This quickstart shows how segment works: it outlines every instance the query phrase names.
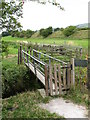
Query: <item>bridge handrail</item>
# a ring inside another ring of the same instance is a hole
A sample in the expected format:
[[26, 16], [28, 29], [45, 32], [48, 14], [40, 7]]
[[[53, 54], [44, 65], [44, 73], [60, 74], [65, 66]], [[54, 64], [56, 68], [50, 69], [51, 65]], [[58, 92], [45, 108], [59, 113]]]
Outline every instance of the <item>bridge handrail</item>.
[[45, 63], [42, 62], [37, 59], [23, 50], [22, 51], [22, 52], [37, 62], [44, 66], [45, 66]]
[[34, 52], [39, 53], [45, 56], [49, 57], [49, 58], [62, 63], [67, 65], [67, 63], [58, 59], [55, 58], [43, 53], [38, 51], [34, 49], [33, 50]]

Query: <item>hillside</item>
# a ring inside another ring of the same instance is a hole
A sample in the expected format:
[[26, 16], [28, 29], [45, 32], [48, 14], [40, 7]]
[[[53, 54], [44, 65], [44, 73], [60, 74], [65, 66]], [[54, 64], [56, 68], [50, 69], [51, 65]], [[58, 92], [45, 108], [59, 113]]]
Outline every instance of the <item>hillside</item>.
[[65, 37], [63, 33], [61, 32], [63, 31], [57, 31], [48, 36], [48, 38], [64, 38]]
[[[75, 33], [68, 37], [68, 38], [73, 39], [87, 39], [88, 37], [88, 30], [79, 30], [81, 31], [76, 31]], [[63, 31], [57, 31], [53, 33], [49, 36], [47, 37], [50, 38], [60, 38], [64, 39], [65, 37], [63, 33], [61, 32]]]
[[88, 23], [83, 23], [85, 24], [81, 24], [77, 25], [77, 28], [88, 28]]
[[81, 31], [76, 31], [74, 34], [69, 37], [69, 38], [78, 39], [88, 39], [88, 30], [79, 30]]
[[32, 38], [42, 38], [42, 37], [39, 33], [39, 31], [35, 32], [31, 37]]

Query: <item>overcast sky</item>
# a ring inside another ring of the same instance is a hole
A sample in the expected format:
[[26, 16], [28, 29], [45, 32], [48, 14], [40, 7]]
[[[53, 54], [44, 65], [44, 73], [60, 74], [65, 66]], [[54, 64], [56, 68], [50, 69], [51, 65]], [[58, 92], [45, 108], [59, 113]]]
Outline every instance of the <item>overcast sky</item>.
[[66, 27], [70, 25], [77, 25], [79, 24], [88, 23], [88, 4], [89, 0], [59, 0], [61, 4], [61, 6], [65, 8], [65, 11], [60, 10], [60, 9], [55, 6], [52, 5], [48, 3], [45, 5], [39, 4], [36, 2], [32, 2], [28, 0], [26, 0], [28, 1], [24, 3], [23, 8], [23, 19], [20, 20], [23, 27], [23, 29], [25, 29], [38, 30], [42, 28], [46, 28], [50, 26], [55, 27], [53, 28], [60, 27]]

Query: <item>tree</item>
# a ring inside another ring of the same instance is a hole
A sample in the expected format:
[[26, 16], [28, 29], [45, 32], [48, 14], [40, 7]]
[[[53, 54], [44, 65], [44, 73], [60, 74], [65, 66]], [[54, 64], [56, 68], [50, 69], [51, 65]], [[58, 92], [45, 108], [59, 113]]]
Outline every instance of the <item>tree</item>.
[[[15, 4], [17, 3], [13, 0], [8, 0], [8, 2], [4, 2], [4, 0], [1, 1], [3, 2], [0, 2], [0, 12], [1, 16], [0, 21], [0, 29], [1, 27], [2, 31], [5, 30], [8, 32], [10, 32], [18, 30], [20, 31], [22, 27], [19, 21], [19, 18], [22, 17], [22, 13], [23, 15], [22, 10], [24, 2], [24, 0], [21, 1], [23, 2], [16, 2], [19, 4]], [[48, 1], [46, 0], [34, 0], [37, 1], [37, 2], [42, 4], [46, 4], [46, 2], [47, 2], [58, 7], [63, 10], [65, 10], [61, 7], [60, 3], [57, 3], [56, 0], [51, 0], [53, 1], [49, 0]], [[20, 0], [16, 0], [18, 1]], [[29, 0], [31, 1], [33, 0]]]
[[51, 33], [52, 35], [52, 27], [49, 27], [45, 29], [41, 29], [40, 31], [40, 35], [41, 35], [45, 38], [49, 36]]
[[76, 28], [76, 26], [68, 26], [70, 27], [66, 27], [63, 31], [63, 34], [67, 37], [71, 35], [75, 32]]
[[22, 26], [21, 25], [19, 21], [19, 18], [23, 17], [22, 16], [22, 6], [23, 6], [22, 2], [20, 2], [16, 4], [17, 3], [13, 0], [9, 1], [11, 2], [6, 2], [2, 1], [0, 4], [0, 9], [2, 16], [1, 14], [0, 23], [0, 28], [3, 30], [1, 31], [6, 30], [8, 32], [15, 30], [13, 31], [17, 30], [20, 30]]
[[[55, 6], [56, 6], [62, 10], [64, 10], [64, 8], [59, 4], [61, 3], [59, 3], [55, 0], [28, 0], [31, 1], [37, 2], [36, 1], [40, 4], [46, 4], [47, 2]], [[24, 0], [22, 0], [23, 2], [24, 5]]]

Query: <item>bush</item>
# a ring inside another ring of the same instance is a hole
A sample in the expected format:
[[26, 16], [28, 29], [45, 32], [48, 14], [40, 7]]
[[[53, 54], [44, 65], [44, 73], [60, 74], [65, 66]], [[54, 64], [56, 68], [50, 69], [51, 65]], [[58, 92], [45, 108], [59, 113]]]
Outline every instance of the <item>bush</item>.
[[20, 32], [18, 31], [16, 32], [15, 32], [14, 36], [16, 37], [20, 37]]
[[20, 65], [18, 66], [12, 66], [11, 68], [8, 66], [3, 66], [2, 71], [2, 94], [3, 98], [8, 97], [12, 95], [17, 94], [19, 92], [20, 92], [30, 89], [28, 90], [37, 89], [35, 88], [39, 85], [37, 84], [36, 83], [34, 74], [33, 76], [31, 72], [30, 74], [30, 72], [24, 65]]
[[28, 30], [26, 32], [26, 37], [29, 38], [34, 34], [34, 31]]
[[71, 35], [75, 32], [76, 28], [76, 26], [70, 26], [68, 27], [63, 30], [63, 34], [67, 37]]
[[23, 38], [25, 37], [26, 33], [26, 31], [22, 30], [24, 31], [21, 31], [18, 37]]
[[2, 37], [9, 36], [10, 34], [11, 33], [5, 31], [3, 32], [2, 33]]
[[24, 31], [26, 30], [18, 31], [13, 31], [12, 33], [12, 37], [16, 37], [25, 38], [23, 37], [30, 38], [34, 33], [34, 31], [27, 29], [29, 30]]
[[90, 28], [77, 28], [78, 32], [80, 30], [90, 30]]
[[8, 43], [4, 41], [2, 41], [2, 54], [4, 52], [6, 56], [8, 56], [9, 50]]
[[42, 29], [40, 31], [40, 35], [44, 37], [45, 38], [49, 36], [51, 33], [52, 35], [52, 27], [48, 27], [50, 28]]
[[60, 28], [55, 28], [54, 31], [55, 32], [60, 30]]
[[60, 28], [60, 31], [63, 31], [64, 29], [65, 28]]

